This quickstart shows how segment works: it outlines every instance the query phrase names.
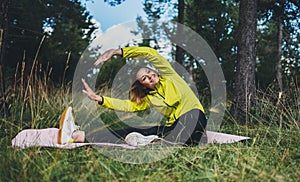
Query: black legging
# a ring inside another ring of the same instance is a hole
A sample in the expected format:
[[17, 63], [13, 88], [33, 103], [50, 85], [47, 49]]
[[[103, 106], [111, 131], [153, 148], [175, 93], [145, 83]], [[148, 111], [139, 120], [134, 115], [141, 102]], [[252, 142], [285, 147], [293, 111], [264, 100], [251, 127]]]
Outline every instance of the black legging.
[[[164, 126], [142, 127], [127, 127], [122, 129], [114, 130], [109, 129], [104, 131], [93, 134], [93, 142], [111, 142], [116, 143], [120, 141], [120, 139], [125, 139], [126, 135], [132, 132], [138, 132], [146, 136], [149, 135], [157, 135], [171, 142], [176, 142], [189, 145], [197, 144], [201, 141], [201, 142], [205, 142], [205, 140], [201, 140], [203, 134], [205, 130], [207, 123], [206, 117], [202, 111], [197, 109], [194, 109], [180, 116], [172, 126]], [[116, 137], [115, 139], [109, 132], [109, 131], [114, 134]]]

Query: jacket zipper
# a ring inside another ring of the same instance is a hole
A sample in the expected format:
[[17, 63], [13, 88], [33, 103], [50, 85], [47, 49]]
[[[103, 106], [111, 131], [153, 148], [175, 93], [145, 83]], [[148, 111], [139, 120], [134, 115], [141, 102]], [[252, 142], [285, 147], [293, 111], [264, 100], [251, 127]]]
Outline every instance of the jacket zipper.
[[157, 93], [159, 96], [163, 98], [163, 102], [169, 107], [176, 109], [176, 106], [172, 106], [165, 102], [165, 97], [163, 96], [157, 91]]

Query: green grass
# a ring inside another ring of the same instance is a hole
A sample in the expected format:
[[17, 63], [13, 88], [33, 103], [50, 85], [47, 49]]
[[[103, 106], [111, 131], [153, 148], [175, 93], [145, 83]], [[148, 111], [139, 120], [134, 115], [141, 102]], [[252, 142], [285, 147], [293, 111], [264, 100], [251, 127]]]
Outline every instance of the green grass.
[[192, 180], [210, 181], [298, 181], [300, 176], [299, 167], [299, 162], [300, 156], [298, 147], [299, 145], [299, 131], [288, 129], [283, 129], [279, 131], [278, 128], [260, 128], [249, 130], [240, 127], [239, 130], [251, 135], [253, 139], [244, 143], [226, 144], [211, 144], [203, 148], [192, 147], [179, 149], [169, 156], [159, 161], [145, 164], [131, 164], [119, 162], [106, 157], [98, 150], [92, 147], [84, 147], [70, 150], [49, 148], [31, 148], [23, 150], [11, 148], [4, 138], [1, 141], [1, 147], [0, 159], [1, 169], [0, 176], [1, 181], [41, 181], [78, 181], [162, 181], [194, 181]]
[[[291, 90], [292, 95], [286, 94], [286, 98], [280, 102], [280, 105], [275, 106], [268, 95], [264, 92], [259, 95], [259, 102], [254, 114], [249, 115], [248, 125], [240, 126], [227, 114], [220, 131], [226, 133], [249, 136], [253, 140], [231, 144], [210, 144], [202, 148], [196, 147], [179, 148], [163, 159], [149, 163], [135, 164], [120, 162], [105, 156], [102, 151], [92, 147], [84, 147], [73, 149], [64, 149], [33, 147], [22, 150], [11, 147], [11, 140], [20, 130], [28, 128], [35, 128], [58, 127], [58, 120], [61, 112], [72, 103], [70, 91], [68, 85], [58, 89], [44, 87], [47, 81], [34, 84], [29, 84], [27, 93], [24, 87], [15, 87], [9, 88], [7, 94], [10, 114], [1, 116], [0, 127], [1, 144], [0, 155], [0, 181], [120, 181], [300, 181], [300, 155], [299, 148], [300, 142], [299, 117], [300, 89]], [[161, 152], [157, 148], [153, 148], [152, 152]], [[134, 151], [130, 151], [134, 158]]]

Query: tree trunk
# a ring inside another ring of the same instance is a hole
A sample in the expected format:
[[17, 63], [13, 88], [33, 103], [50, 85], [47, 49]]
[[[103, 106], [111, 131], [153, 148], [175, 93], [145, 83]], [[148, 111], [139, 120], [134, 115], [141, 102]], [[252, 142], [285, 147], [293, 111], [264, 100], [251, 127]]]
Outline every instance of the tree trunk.
[[255, 85], [255, 74], [256, 52], [256, 39], [257, 17], [257, 0], [241, 0], [239, 10], [239, 19], [237, 43], [238, 50], [237, 55], [237, 60], [235, 88], [235, 96], [233, 106], [233, 115], [236, 120], [238, 124], [248, 124], [247, 113], [249, 113], [255, 102], [255, 95], [256, 90]]
[[[179, 0], [178, 3], [178, 23], [183, 24], [184, 22], [184, 11], [185, 7], [184, 0]], [[183, 49], [178, 45], [176, 45], [176, 48], [175, 59], [178, 63], [183, 64], [184, 58]], [[183, 34], [183, 26], [178, 26], [177, 29], [177, 35], [182, 36]]]
[[281, 57], [282, 53], [282, 48], [283, 30], [283, 21], [284, 7], [284, 3], [285, 2], [281, 1], [279, 12], [278, 21], [278, 26], [277, 43], [277, 47], [276, 60], [277, 62], [275, 70], [276, 70], [276, 76], [279, 92], [277, 104], [278, 105], [281, 98], [283, 89], [282, 76], [282, 61]]
[[8, 113], [6, 98], [6, 92], [5, 79], [4, 70], [5, 64], [4, 66], [5, 61], [6, 51], [6, 46], [7, 38], [8, 32], [7, 34], [8, 28], [8, 9], [10, 0], [2, 0], [1, 5], [0, 3], [1, 8], [0, 15], [0, 58], [0, 97], [1, 104], [0, 105], [1, 108], [0, 109], [4, 115], [8, 114], [7, 111]]
[[[281, 57], [282, 53], [282, 33], [283, 29], [282, 22], [281, 23], [279, 19], [278, 29], [277, 51], [277, 56], [276, 54], [277, 61], [276, 72], [276, 76], [280, 92], [283, 90], [282, 79], [282, 67], [281, 63], [282, 63]], [[280, 19], [282, 18], [278, 18]]]

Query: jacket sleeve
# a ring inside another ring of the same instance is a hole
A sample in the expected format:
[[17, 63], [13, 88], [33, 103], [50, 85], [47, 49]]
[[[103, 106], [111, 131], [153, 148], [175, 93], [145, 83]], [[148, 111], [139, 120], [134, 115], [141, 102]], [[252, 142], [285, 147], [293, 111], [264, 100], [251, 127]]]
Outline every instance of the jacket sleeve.
[[145, 58], [158, 70], [160, 74], [165, 75], [176, 74], [175, 70], [173, 68], [169, 62], [154, 49], [149, 47], [124, 47], [126, 48], [122, 48], [123, 56], [125, 58]]
[[143, 103], [139, 104], [135, 103], [137, 102], [133, 102], [129, 100], [124, 100], [103, 96], [103, 101], [102, 106], [112, 110], [128, 112], [133, 112], [145, 110], [150, 107], [150, 105], [148, 101], [146, 99]]

